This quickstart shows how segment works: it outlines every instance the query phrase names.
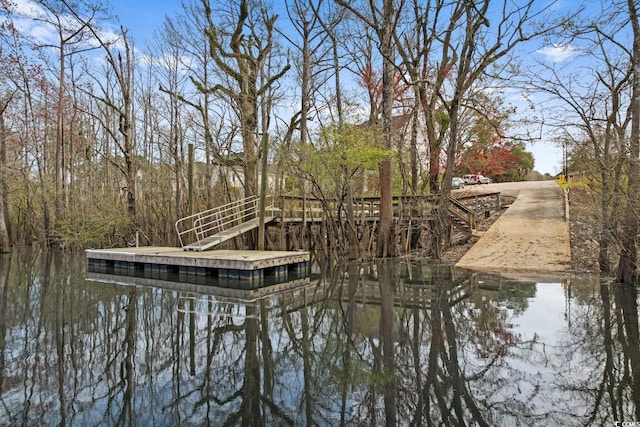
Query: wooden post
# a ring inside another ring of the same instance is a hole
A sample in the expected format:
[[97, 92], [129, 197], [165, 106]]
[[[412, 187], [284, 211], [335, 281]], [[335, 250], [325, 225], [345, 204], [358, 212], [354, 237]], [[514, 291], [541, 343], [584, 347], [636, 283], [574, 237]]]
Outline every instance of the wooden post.
[[189, 143], [188, 148], [188, 166], [187, 170], [188, 192], [188, 214], [189, 216], [193, 214], [193, 200], [194, 178], [194, 145]]

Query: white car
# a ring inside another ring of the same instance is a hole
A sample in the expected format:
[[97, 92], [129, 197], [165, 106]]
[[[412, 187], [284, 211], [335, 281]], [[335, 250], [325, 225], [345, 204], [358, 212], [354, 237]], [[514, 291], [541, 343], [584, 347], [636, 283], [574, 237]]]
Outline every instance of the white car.
[[464, 184], [468, 185], [472, 185], [479, 184], [479, 175], [475, 174], [467, 174], [469, 175], [464, 175], [463, 178]]
[[491, 183], [491, 179], [482, 175], [478, 175], [478, 180], [480, 184], [487, 184]]
[[462, 178], [458, 177], [453, 177], [452, 180], [452, 189], [459, 189], [464, 188], [464, 181]]

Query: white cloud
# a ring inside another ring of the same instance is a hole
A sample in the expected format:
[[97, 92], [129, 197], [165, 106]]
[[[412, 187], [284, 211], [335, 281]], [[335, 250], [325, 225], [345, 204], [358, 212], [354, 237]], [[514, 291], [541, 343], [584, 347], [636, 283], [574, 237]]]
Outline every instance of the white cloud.
[[33, 19], [42, 16], [44, 13], [43, 9], [41, 6], [30, 0], [17, 0], [12, 2], [10, 6], [12, 11], [18, 15], [26, 17]]
[[[62, 31], [65, 38], [81, 27], [81, 23], [72, 15], [64, 12], [64, 7], [57, 12], [47, 9], [32, 0], [13, 0], [11, 7], [11, 19], [18, 31], [29, 38], [34, 44], [43, 45], [58, 46], [60, 37], [58, 33]], [[98, 35], [102, 41], [116, 49], [124, 49], [124, 44], [118, 31], [108, 25], [96, 26]], [[100, 48], [100, 43], [90, 35], [85, 37], [78, 47], [83, 48]]]
[[553, 44], [555, 45], [544, 47], [536, 52], [545, 56], [549, 60], [556, 63], [563, 62], [571, 59], [580, 53], [580, 49], [576, 47], [569, 45]]

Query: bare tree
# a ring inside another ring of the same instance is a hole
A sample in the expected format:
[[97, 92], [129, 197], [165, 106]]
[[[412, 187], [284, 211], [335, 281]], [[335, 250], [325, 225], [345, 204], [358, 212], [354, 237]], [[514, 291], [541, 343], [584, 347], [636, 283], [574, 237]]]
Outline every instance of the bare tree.
[[623, 283], [632, 285], [638, 283], [638, 267], [637, 263], [638, 257], [638, 231], [640, 227], [638, 216], [640, 205], [640, 26], [635, 0], [627, 0], [629, 18], [633, 32], [632, 68], [631, 127], [628, 178], [628, 187], [627, 191], [628, 199], [627, 205], [623, 219], [623, 228], [622, 249], [616, 278]]
[[[342, 22], [345, 9], [332, 7], [332, 3], [321, 0], [294, 0], [286, 3], [289, 18], [297, 33], [297, 40], [291, 35], [283, 34], [300, 53], [299, 59], [296, 64], [300, 83], [300, 112], [295, 114], [291, 123], [296, 126], [299, 116], [300, 143], [303, 147], [309, 142], [311, 135], [309, 123], [312, 117], [321, 117], [320, 111], [326, 108], [331, 111], [335, 108], [337, 117], [331, 115], [330, 121], [337, 121], [339, 129], [344, 123], [340, 78], [341, 67], [340, 61], [338, 25]], [[351, 258], [357, 258], [360, 253], [356, 232], [353, 203], [353, 188], [349, 185], [346, 196], [347, 212], [347, 222], [346, 226]], [[308, 191], [308, 182], [297, 170], [296, 172], [300, 178], [299, 186], [303, 199], [303, 217], [307, 216], [306, 199]], [[327, 91], [331, 94], [328, 100], [322, 100], [322, 87], [333, 81], [335, 86]], [[302, 240], [306, 240], [306, 226], [301, 230]], [[321, 123], [319, 127], [324, 128], [327, 124]]]
[[164, 140], [162, 145], [167, 147], [169, 157], [173, 171], [175, 187], [175, 217], [192, 214], [184, 210], [183, 189], [185, 182], [184, 162], [185, 154], [185, 126], [184, 122], [187, 118], [185, 104], [198, 105], [187, 100], [186, 89], [187, 80], [182, 58], [183, 52], [183, 42], [180, 32], [175, 29], [173, 22], [167, 19], [163, 26], [162, 31], [158, 32], [154, 49], [157, 54], [155, 61], [154, 73], [160, 84], [160, 91], [165, 92], [170, 95], [165, 98], [166, 110], [164, 114], [165, 120], [169, 127], [165, 135], [156, 135]]
[[324, 0], [318, 0], [316, 5], [314, 1], [300, 0], [286, 1], [288, 15], [291, 22], [301, 40], [299, 45], [294, 41], [289, 39], [300, 52], [302, 57], [299, 62], [300, 90], [301, 111], [300, 120], [300, 140], [302, 144], [306, 144], [308, 137], [308, 120], [309, 120], [312, 83], [312, 67], [316, 64], [312, 62], [312, 56], [316, 56], [323, 40], [327, 35], [318, 30], [320, 26], [318, 21], [319, 19], [315, 12], [321, 5]]
[[[193, 0], [183, 5], [185, 14], [168, 22], [166, 26], [168, 34], [177, 42], [179, 41], [182, 50], [189, 54], [189, 62], [181, 64], [190, 71], [189, 78], [199, 87], [209, 87], [213, 86], [211, 69], [213, 65], [206, 33], [207, 23], [200, 0]], [[215, 141], [212, 129], [214, 125], [212, 116], [213, 96], [209, 91], [199, 91], [194, 94], [175, 93], [171, 91], [172, 96], [176, 96], [184, 103], [197, 111], [202, 129], [203, 148], [205, 153], [206, 167], [206, 173], [209, 183], [213, 183], [213, 165], [215, 161], [220, 160], [220, 144]], [[212, 208], [216, 203], [216, 196], [213, 185], [207, 185], [207, 207]]]
[[[257, 195], [258, 149], [258, 138], [259, 127], [258, 112], [259, 98], [279, 79], [287, 72], [290, 66], [286, 65], [258, 86], [260, 71], [265, 65], [265, 61], [273, 48], [273, 38], [274, 26], [277, 16], [269, 14], [266, 10], [255, 5], [250, 5], [248, 0], [241, 0], [236, 4], [238, 9], [232, 33], [228, 33], [226, 29], [214, 21], [210, 0], [202, 0], [208, 27], [206, 31], [209, 41], [211, 55], [219, 70], [234, 83], [235, 88], [221, 83], [208, 88], [193, 80], [201, 92], [215, 92], [225, 97], [236, 108], [240, 121], [244, 153], [244, 177], [245, 197]], [[260, 28], [257, 20], [261, 20], [264, 27]]]
[[[134, 120], [133, 105], [133, 90], [134, 62], [132, 48], [129, 42], [127, 30], [121, 27], [119, 40], [109, 40], [98, 34], [97, 29], [90, 27], [93, 34], [105, 54], [107, 66], [105, 77], [107, 82], [95, 79], [95, 83], [100, 89], [101, 94], [92, 92], [89, 94], [115, 115], [118, 124], [114, 126], [101, 118], [104, 128], [122, 156], [125, 163], [119, 162], [115, 159], [109, 157], [109, 153], [104, 153], [116, 167], [120, 169], [126, 181], [126, 190], [127, 210], [133, 220], [135, 218], [136, 210], [136, 194], [137, 178], [136, 149], [133, 136], [133, 124]], [[109, 79], [114, 79], [113, 87], [110, 87]]]
[[467, 1], [460, 0], [450, 9], [451, 17], [457, 24], [448, 26], [440, 39], [442, 56], [441, 63], [449, 63], [448, 74], [451, 90], [447, 91], [448, 85], [432, 95], [441, 99], [449, 124], [446, 157], [446, 167], [438, 200], [435, 209], [435, 217], [431, 250], [436, 258], [440, 257], [441, 250], [444, 246], [448, 220], [449, 197], [456, 157], [462, 133], [461, 120], [462, 114], [473, 91], [486, 78], [508, 78], [508, 68], [500, 65], [500, 61], [511, 54], [517, 46], [524, 42], [551, 32], [563, 21], [556, 23], [549, 21], [546, 26], [541, 27], [533, 25], [537, 19], [542, 19], [546, 9], [534, 10], [532, 0], [517, 5], [505, 0], [494, 9], [494, 4], [487, 2], [478, 5]]
[[[211, 87], [205, 86], [199, 80], [191, 79], [201, 93], [213, 92], [224, 97], [233, 107], [237, 113], [240, 121], [240, 131], [242, 136], [244, 185], [245, 197], [256, 196], [258, 192], [259, 148], [260, 141], [258, 137], [260, 130], [259, 108], [260, 100], [291, 67], [287, 64], [273, 74], [271, 68], [265, 73], [265, 67], [268, 67], [268, 60], [274, 49], [274, 26], [278, 15], [272, 15], [262, 6], [252, 4], [247, 0], [241, 0], [232, 6], [237, 8], [236, 13], [229, 13], [230, 23], [215, 22], [210, 0], [202, 0], [207, 22], [206, 32], [210, 49], [210, 54], [220, 73], [230, 84], [216, 84]], [[249, 246], [254, 248], [256, 236], [248, 235]], [[229, 33], [226, 26], [233, 26], [233, 31]], [[269, 129], [262, 129], [263, 134]]]
[[[406, 81], [414, 87], [414, 118], [412, 122], [412, 131], [410, 157], [411, 179], [411, 186], [414, 192], [418, 191], [417, 139], [419, 123], [424, 123], [425, 136], [428, 146], [428, 188], [430, 193], [438, 195], [440, 188], [440, 167], [443, 147], [451, 119], [444, 110], [442, 94], [446, 91], [445, 87], [456, 60], [456, 55], [450, 44], [459, 19], [460, 10], [456, 9], [450, 14], [445, 13], [445, 5], [440, 2], [428, 2], [424, 4], [415, 0], [411, 4], [410, 20], [415, 24], [408, 27], [396, 41], [403, 66], [410, 79]], [[436, 58], [436, 52], [441, 49], [440, 58]]]
[[[49, 117], [39, 113], [42, 109], [42, 105], [50, 105], [52, 90], [40, 64], [25, 49], [25, 40], [12, 22], [10, 15], [1, 28], [2, 42], [0, 68], [3, 88], [11, 92], [15, 92], [14, 112], [11, 116], [13, 123], [5, 125], [11, 128], [15, 138], [26, 143], [15, 148], [15, 155], [19, 163], [21, 181], [18, 185], [24, 193], [24, 205], [20, 207], [24, 213], [16, 222], [15, 230], [21, 230], [25, 244], [30, 244], [36, 239], [43, 239], [48, 245], [52, 231], [52, 220], [50, 211], [49, 185], [47, 185], [47, 171], [49, 167], [49, 159], [47, 147], [54, 145], [49, 140], [47, 133], [41, 130], [51, 128]], [[0, 3], [3, 11], [10, 14], [11, 10], [7, 3]], [[4, 119], [6, 120], [9, 112], [5, 110]], [[9, 186], [10, 182], [4, 181], [5, 185]], [[13, 228], [7, 223], [7, 229]], [[39, 200], [40, 206], [36, 207]]]
[[[579, 70], [574, 73], [567, 73], [539, 63], [538, 70], [545, 69], [545, 73], [538, 72], [530, 85], [560, 101], [564, 109], [554, 116], [558, 119], [549, 119], [545, 125], [561, 129], [563, 142], [572, 153], [576, 166], [598, 185], [593, 186], [594, 193], [598, 195], [600, 204], [599, 269], [606, 274], [612, 271], [610, 251], [618, 238], [619, 217], [622, 199], [622, 173], [627, 160], [627, 135], [631, 114], [631, 106], [628, 102], [632, 71], [625, 58], [630, 58], [630, 51], [620, 41], [614, 40], [618, 23], [607, 29], [605, 25], [595, 25], [589, 22], [587, 30], [577, 30], [583, 39], [589, 40], [592, 36], [591, 46], [584, 48], [590, 59], [590, 70]], [[576, 127], [580, 130], [580, 136], [574, 136], [567, 130]], [[607, 19], [599, 22], [611, 23], [615, 17], [607, 14]], [[586, 151], [588, 160], [579, 159]]]
[[11, 240], [8, 227], [8, 220], [9, 218], [7, 202], [7, 170], [6, 158], [8, 131], [5, 121], [5, 113], [13, 97], [13, 93], [9, 93], [0, 100], [0, 253], [9, 252], [11, 245]]
[[[54, 48], [58, 56], [57, 82], [58, 86], [56, 112], [55, 155], [55, 174], [54, 179], [55, 187], [55, 197], [54, 204], [57, 218], [62, 214], [61, 202], [66, 201], [65, 188], [66, 182], [66, 169], [65, 136], [65, 112], [68, 104], [67, 71], [67, 62], [72, 60], [73, 55], [96, 49], [87, 42], [91, 37], [90, 26], [94, 26], [99, 17], [106, 14], [102, 4], [85, 1], [71, 3], [66, 1], [35, 0], [39, 7], [39, 13], [33, 16], [33, 20], [55, 29], [57, 39], [55, 44], [33, 40], [39, 48]], [[83, 16], [82, 19], [69, 19], [74, 16]]]

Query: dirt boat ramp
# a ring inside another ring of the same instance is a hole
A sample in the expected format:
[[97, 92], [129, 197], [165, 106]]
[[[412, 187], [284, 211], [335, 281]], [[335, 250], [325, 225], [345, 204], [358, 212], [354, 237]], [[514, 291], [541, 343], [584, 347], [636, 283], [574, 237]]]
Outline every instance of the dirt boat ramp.
[[571, 264], [569, 222], [562, 188], [554, 181], [528, 181], [526, 182], [491, 184], [466, 187], [467, 192], [475, 193], [498, 192], [516, 197], [514, 202], [457, 263], [456, 267], [472, 270], [508, 274], [544, 275], [544, 276], [568, 274]]

